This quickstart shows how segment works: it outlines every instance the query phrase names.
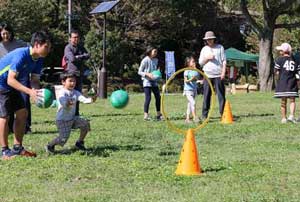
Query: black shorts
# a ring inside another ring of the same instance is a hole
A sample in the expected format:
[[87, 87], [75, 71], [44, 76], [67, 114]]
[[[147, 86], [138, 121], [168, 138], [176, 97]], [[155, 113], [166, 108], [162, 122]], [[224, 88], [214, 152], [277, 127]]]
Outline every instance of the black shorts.
[[24, 100], [23, 99], [20, 92], [15, 90], [0, 90], [0, 116], [1, 118], [8, 117], [10, 114], [11, 113], [15, 112], [23, 108], [25, 108]]

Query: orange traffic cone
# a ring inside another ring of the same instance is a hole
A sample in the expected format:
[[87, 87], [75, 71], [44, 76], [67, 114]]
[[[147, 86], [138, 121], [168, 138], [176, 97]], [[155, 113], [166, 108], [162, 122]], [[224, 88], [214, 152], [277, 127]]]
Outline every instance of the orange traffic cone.
[[233, 117], [229, 101], [226, 100], [223, 112], [222, 119], [221, 118], [221, 123], [225, 124], [229, 124], [233, 123]]
[[186, 176], [195, 175], [200, 175], [202, 171], [201, 170], [200, 164], [198, 162], [197, 148], [196, 146], [194, 133], [192, 129], [189, 129], [187, 132], [185, 139], [185, 141], [182, 149], [180, 159], [177, 168], [176, 173], [175, 171], [176, 175], [188, 175]]

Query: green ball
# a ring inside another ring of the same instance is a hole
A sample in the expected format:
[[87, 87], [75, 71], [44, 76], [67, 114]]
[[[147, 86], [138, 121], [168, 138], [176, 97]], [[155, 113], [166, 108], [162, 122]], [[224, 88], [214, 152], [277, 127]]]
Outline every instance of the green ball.
[[39, 96], [40, 94], [40, 96], [37, 101], [35, 105], [41, 108], [47, 108], [51, 106], [53, 102], [53, 96], [52, 92], [48, 89], [47, 89], [43, 88], [45, 89], [40, 89]]
[[123, 108], [128, 104], [129, 98], [128, 93], [126, 91], [122, 90], [118, 90], [116, 91], [115, 91], [111, 94], [110, 99], [111, 105], [115, 108], [119, 109]]
[[193, 77], [195, 77], [199, 74], [198, 73], [197, 71], [189, 71], [187, 75], [187, 78], [190, 79]]
[[152, 74], [154, 78], [154, 80], [158, 81], [159, 80], [162, 78], [162, 75], [160, 71], [158, 70], [156, 70], [152, 72]]

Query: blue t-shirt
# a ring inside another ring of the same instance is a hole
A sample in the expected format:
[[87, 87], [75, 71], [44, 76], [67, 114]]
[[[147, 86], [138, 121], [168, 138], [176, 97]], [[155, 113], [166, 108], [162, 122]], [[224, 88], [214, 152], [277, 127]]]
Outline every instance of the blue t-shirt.
[[29, 75], [31, 74], [35, 74], [40, 75], [43, 65], [43, 58], [41, 58], [34, 60], [31, 55], [30, 52], [30, 47], [25, 47], [23, 48], [18, 48], [4, 56], [4, 57], [0, 59], [0, 90], [11, 90], [12, 88], [7, 84], [8, 72], [12, 71], [17, 73], [17, 80], [24, 85], [28, 86], [29, 80]]
[[[195, 79], [194, 81], [188, 82], [184, 82], [184, 91], [196, 91], [197, 89], [197, 84]], [[187, 79], [191, 79], [193, 77], [199, 78], [200, 75], [199, 74], [197, 71], [190, 70], [186, 70], [185, 72], [184, 70], [184, 77], [187, 77]]]

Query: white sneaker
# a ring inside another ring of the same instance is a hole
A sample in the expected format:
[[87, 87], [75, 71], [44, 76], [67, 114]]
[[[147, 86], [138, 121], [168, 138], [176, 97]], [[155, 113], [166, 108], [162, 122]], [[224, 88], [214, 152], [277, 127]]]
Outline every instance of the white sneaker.
[[290, 115], [287, 120], [288, 122], [297, 123], [296, 119], [294, 118], [295, 117]]
[[286, 118], [282, 118], [281, 123], [283, 124], [287, 123], [287, 119]]

